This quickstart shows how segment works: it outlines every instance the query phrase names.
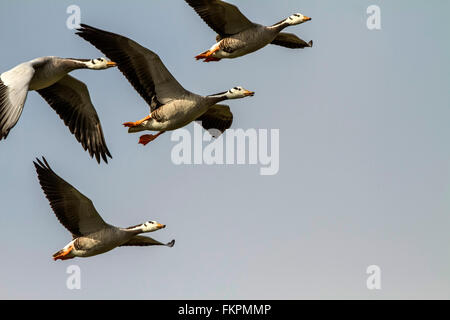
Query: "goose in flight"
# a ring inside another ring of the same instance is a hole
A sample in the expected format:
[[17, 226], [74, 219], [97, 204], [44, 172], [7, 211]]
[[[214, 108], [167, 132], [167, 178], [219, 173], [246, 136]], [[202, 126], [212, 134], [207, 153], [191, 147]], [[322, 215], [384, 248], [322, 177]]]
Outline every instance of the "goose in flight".
[[196, 56], [197, 60], [204, 59], [204, 62], [219, 61], [225, 58], [230, 59], [240, 57], [258, 50], [269, 44], [273, 44], [294, 49], [302, 49], [306, 47], [312, 47], [313, 42], [306, 42], [293, 34], [280, 32], [287, 27], [303, 23], [310, 20], [310, 18], [298, 13], [294, 14], [283, 20], [271, 26], [264, 26], [252, 22], [244, 16], [236, 6], [220, 0], [185, 0], [209, 26], [218, 34], [216, 39], [217, 43], [213, 45], [210, 49]]
[[104, 253], [120, 246], [152, 246], [156, 245], [172, 247], [176, 241], [174, 240], [166, 244], [138, 234], [156, 231], [166, 226], [153, 221], [146, 222], [142, 224], [126, 228], [120, 228], [107, 224], [101, 217], [96, 210], [91, 200], [86, 197], [71, 185], [57, 175], [50, 167], [45, 158], [41, 160], [37, 159], [34, 163], [40, 184], [55, 214], [59, 221], [73, 236], [73, 240], [62, 249], [57, 252], [52, 256], [54, 260], [65, 260], [77, 257], [89, 257]]
[[116, 66], [116, 64], [103, 58], [93, 59], [84, 59], [62, 58], [50, 56], [35, 59], [18, 65], [10, 70], [0, 74], [0, 140], [7, 138], [10, 131], [16, 124], [21, 116], [28, 92], [34, 90], [38, 92], [56, 112], [81, 144], [86, 151], [100, 163], [100, 157], [107, 163], [107, 156], [112, 157], [106, 145], [100, 121], [96, 111], [91, 101], [88, 89], [84, 83], [69, 75], [71, 71], [79, 69], [101, 70]]
[[218, 104], [219, 102], [230, 99], [236, 99], [254, 95], [254, 93], [241, 87], [235, 87], [225, 92], [207, 96], [201, 96], [188, 91], [182, 87], [167, 69], [157, 54], [133, 41], [123, 36], [81, 24], [77, 34], [89, 42], [101, 51], [108, 57], [116, 62], [119, 69], [150, 107], [150, 115], [136, 122], [127, 122], [123, 125], [129, 128], [129, 134], [146, 130], [160, 132], [155, 135], [146, 134], [140, 137], [139, 143], [145, 145], [166, 131], [175, 130], [184, 126], [193, 121], [197, 121], [216, 138], [232, 125], [233, 116], [228, 106]]

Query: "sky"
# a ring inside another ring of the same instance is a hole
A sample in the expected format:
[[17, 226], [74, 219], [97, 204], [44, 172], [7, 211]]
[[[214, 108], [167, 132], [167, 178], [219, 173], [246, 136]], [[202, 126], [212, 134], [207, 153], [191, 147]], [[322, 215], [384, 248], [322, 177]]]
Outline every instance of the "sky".
[[[313, 20], [287, 30], [315, 43], [312, 49], [298, 50], [270, 46], [245, 57], [208, 64], [195, 61], [194, 56], [212, 46], [216, 35], [184, 1], [92, 1], [6, 0], [0, 2], [1, 55], [0, 74], [23, 62], [42, 56], [98, 58], [103, 54], [66, 27], [68, 5], [80, 6], [81, 22], [129, 37], [159, 54], [168, 68], [186, 89], [207, 96], [239, 85], [256, 92], [254, 97], [228, 102], [234, 115], [233, 129], [279, 129], [279, 172], [274, 175], [260, 175], [260, 165], [175, 165], [170, 156], [176, 144], [167, 133], [144, 148], [137, 144], [139, 135], [128, 133], [121, 123], [140, 119], [148, 114], [148, 107], [116, 68], [100, 71], [80, 70], [71, 74], [86, 83], [102, 124], [106, 141], [114, 159], [99, 166], [80, 146], [57, 115], [37, 93], [30, 92], [21, 118], [6, 140], [0, 141], [0, 252], [0, 299], [450, 299], [450, 214], [450, 150], [448, 146], [450, 109], [450, 43], [448, 39], [450, 1], [352, 1], [261, 0], [233, 1], [249, 19], [268, 26], [299, 11]], [[149, 235], [164, 242], [176, 239], [175, 247], [119, 248], [97, 257], [54, 262], [50, 256], [71, 241], [71, 236], [56, 219], [38, 183], [32, 160], [44, 155], [55, 172], [91, 199], [105, 221], [122, 228], [155, 219], [168, 227]], [[368, 30], [366, 8], [375, 4], [381, 8], [381, 30]], [[381, 269], [381, 290], [368, 290], [366, 269], [373, 264]], [[81, 269], [81, 290], [70, 290], [66, 285], [71, 264]], [[192, 124], [185, 129], [195, 132]]]

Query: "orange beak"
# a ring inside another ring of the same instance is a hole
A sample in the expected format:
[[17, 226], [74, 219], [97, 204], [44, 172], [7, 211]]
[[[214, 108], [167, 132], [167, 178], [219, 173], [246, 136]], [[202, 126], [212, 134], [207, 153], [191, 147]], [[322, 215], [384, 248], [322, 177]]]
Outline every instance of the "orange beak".
[[254, 96], [255, 94], [255, 92], [250, 91], [246, 90], [244, 94], [246, 95], [244, 96]]
[[304, 16], [304, 21], [308, 21], [312, 20], [310, 17]]
[[157, 226], [159, 229], [165, 228], [166, 226], [167, 225], [163, 225], [158, 223]]
[[112, 61], [108, 61], [107, 64], [108, 67], [114, 67], [118, 64]]

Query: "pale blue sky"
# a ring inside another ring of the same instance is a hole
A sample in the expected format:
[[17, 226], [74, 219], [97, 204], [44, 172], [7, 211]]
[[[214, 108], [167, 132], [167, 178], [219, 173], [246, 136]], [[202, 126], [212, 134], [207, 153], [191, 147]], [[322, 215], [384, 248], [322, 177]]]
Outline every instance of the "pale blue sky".
[[[306, 40], [314, 39], [313, 49], [298, 51], [273, 46], [236, 60], [204, 65], [192, 57], [212, 46], [215, 35], [183, 1], [41, 1], [5, 0], [0, 2], [1, 54], [0, 73], [35, 57], [50, 55], [66, 57], [95, 58], [103, 55], [98, 50], [66, 28], [66, 8], [73, 3], [80, 6], [84, 23], [128, 36], [158, 53], [174, 75], [188, 90], [207, 95], [241, 85], [258, 93], [252, 98], [229, 102], [235, 117], [233, 128], [280, 129], [280, 170], [277, 176], [260, 176], [257, 166], [174, 166], [169, 157], [174, 144], [166, 134], [145, 148], [137, 144], [138, 135], [128, 135], [120, 123], [143, 118], [149, 109], [118, 70], [78, 71], [71, 73], [87, 84], [104, 128], [106, 140], [113, 157], [109, 165], [99, 165], [86, 154], [53, 110], [35, 92], [30, 92], [22, 117], [6, 141], [0, 141], [1, 259], [0, 298], [56, 298], [221, 299], [387, 298], [450, 298], [449, 214], [450, 206], [449, 142], [450, 132], [450, 44], [448, 40], [450, 1], [379, 1], [233, 0], [251, 20], [270, 25], [298, 11], [313, 18], [311, 22], [288, 29]], [[70, 241], [70, 235], [56, 220], [39, 186], [32, 161], [44, 154], [56, 172], [90, 198], [106, 221], [123, 227], [154, 219], [169, 227], [151, 235], [160, 241], [177, 240], [174, 248], [121, 248], [90, 259], [53, 262], [50, 256]], [[382, 31], [369, 31], [366, 27], [366, 7], [379, 3], [382, 11]], [[382, 291], [367, 291], [365, 269], [374, 263], [382, 269]], [[66, 288], [66, 267], [72, 264], [81, 266], [82, 290], [72, 292]]]

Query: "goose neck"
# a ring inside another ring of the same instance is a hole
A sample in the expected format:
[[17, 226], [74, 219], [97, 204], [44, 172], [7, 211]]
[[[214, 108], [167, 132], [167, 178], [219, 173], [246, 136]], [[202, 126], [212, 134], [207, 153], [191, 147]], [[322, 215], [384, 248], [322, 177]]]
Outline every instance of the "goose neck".
[[275, 33], [279, 33], [290, 25], [285, 21], [287, 20], [284, 20], [268, 28], [271, 30], [277, 32]]
[[225, 93], [221, 93], [213, 95], [207, 96], [208, 100], [209, 100], [215, 104], [229, 99], [227, 95], [227, 92], [223, 92]]

